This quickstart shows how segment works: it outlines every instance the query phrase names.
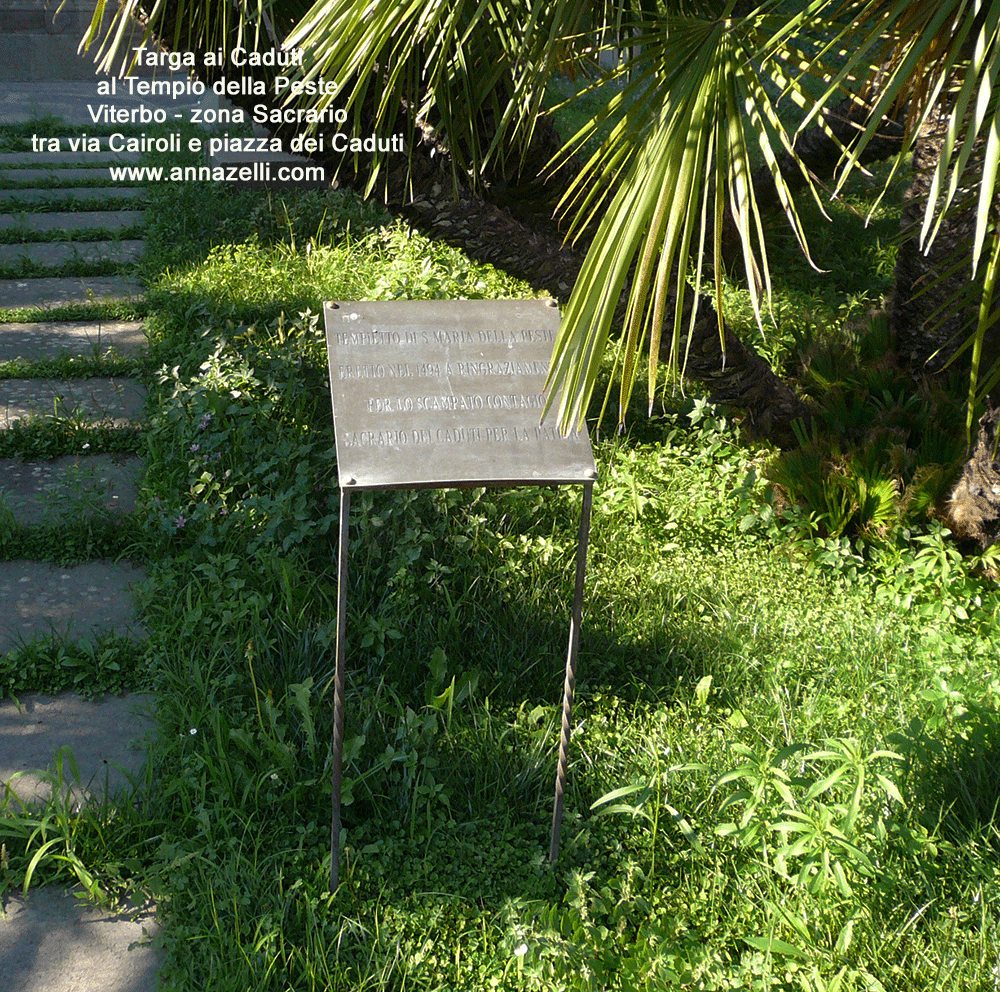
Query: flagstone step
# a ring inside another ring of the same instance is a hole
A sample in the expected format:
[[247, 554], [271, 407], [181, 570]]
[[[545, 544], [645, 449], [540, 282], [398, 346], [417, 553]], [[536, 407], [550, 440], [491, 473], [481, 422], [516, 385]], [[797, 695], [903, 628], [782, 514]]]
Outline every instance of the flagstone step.
[[0, 561], [0, 601], [5, 605], [0, 621], [0, 656], [39, 637], [52, 636], [86, 640], [104, 632], [141, 639], [146, 633], [136, 618], [131, 589], [145, 579], [145, 570], [128, 562], [92, 561], [69, 567], [29, 561]]
[[101, 165], [88, 168], [75, 166], [60, 168], [56, 167], [42, 168], [15, 168], [7, 167], [0, 170], [0, 182], [16, 182], [21, 183], [36, 182], [40, 180], [61, 182], [84, 181], [96, 183], [111, 182], [110, 165]]
[[153, 938], [160, 928], [153, 905], [124, 910], [100, 908], [83, 902], [67, 886], [34, 887], [26, 896], [17, 891], [5, 898], [5, 915], [0, 931], [0, 959], [4, 964], [3, 989], [7, 992], [77, 992], [100, 989], [106, 992], [155, 992], [160, 986], [157, 976], [161, 955]]
[[145, 217], [145, 210], [125, 210], [123, 211], [86, 211], [31, 213], [22, 211], [15, 213], [0, 213], [0, 229], [6, 230], [13, 229], [35, 232], [69, 231], [91, 229], [100, 229], [111, 231], [131, 228], [143, 224]]
[[61, 138], [63, 151], [55, 152], [43, 152], [21, 151], [0, 153], [0, 166], [6, 167], [15, 166], [30, 168], [48, 164], [61, 166], [65, 165], [92, 166], [102, 163], [138, 162], [142, 156], [137, 152], [112, 151], [107, 148], [107, 138], [98, 139], [105, 145], [100, 151], [71, 150], [66, 146], [67, 139]]
[[94, 201], [113, 201], [145, 198], [147, 190], [143, 187], [138, 187], [118, 185], [98, 188], [82, 187], [24, 188], [0, 190], [0, 209], [10, 210], [15, 209], [21, 204], [30, 209], [40, 203], [69, 201], [84, 204]]
[[[13, 2], [5, 0], [0, 4], [0, 81], [36, 83], [40, 81], [87, 81], [92, 94], [96, 88], [94, 58], [100, 46], [96, 41], [88, 53], [79, 54], [78, 45], [89, 27], [96, 5], [95, 0], [83, 3], [72, 0], [65, 2]], [[137, 23], [131, 22], [126, 28], [126, 33], [112, 69], [113, 75], [118, 75], [133, 56], [133, 47], [141, 42], [143, 31]], [[106, 31], [110, 21], [110, 7], [105, 14], [102, 27]], [[138, 73], [147, 77], [153, 70], [141, 66]]]
[[119, 427], [138, 423], [142, 420], [147, 394], [145, 387], [133, 380], [125, 378], [96, 377], [83, 379], [0, 379], [0, 429], [9, 428], [16, 420], [31, 417], [43, 417], [78, 418]]
[[[0, 123], [23, 123], [36, 120], [45, 115], [57, 116], [67, 123], [79, 126], [81, 133], [88, 132], [96, 125], [91, 110], [106, 100], [96, 94], [97, 84], [102, 77], [95, 76], [92, 66], [85, 66], [89, 78], [78, 80], [56, 80], [50, 75], [42, 75], [36, 81], [14, 81], [0, 88]], [[166, 112], [168, 120], [173, 124], [190, 117], [190, 109], [195, 106], [218, 107], [221, 99], [210, 91], [203, 96], [179, 96], [175, 101], [168, 96], [117, 95], [111, 99], [116, 107], [130, 112], [160, 108]], [[161, 80], [172, 78], [162, 69], [157, 69], [157, 78]], [[3, 79], [3, 67], [0, 63], [0, 83]], [[0, 61], [2, 58], [2, 36], [0, 36]]]
[[45, 461], [21, 461], [17, 459], [0, 459], [0, 506], [5, 506], [18, 526], [74, 522], [101, 514], [127, 514], [135, 511], [137, 489], [144, 466], [143, 459], [134, 456], [94, 455], [90, 456], [68, 456]]
[[121, 240], [68, 242], [64, 241], [36, 242], [17, 244], [0, 244], [0, 268], [15, 268], [24, 261], [51, 267], [55, 267], [72, 262], [92, 264], [100, 262], [113, 262], [123, 265], [134, 263], [143, 253], [144, 241], [136, 239]]
[[42, 322], [28, 323], [0, 323], [0, 362], [23, 360], [28, 361], [57, 357], [63, 354], [90, 357], [102, 356], [112, 349], [124, 355], [138, 354], [147, 344], [141, 321], [118, 322]]
[[[20, 803], [44, 801], [52, 794], [44, 774], [59, 775], [53, 758], [60, 749], [69, 747], [78, 771], [81, 789], [75, 787], [70, 790], [81, 802], [91, 795], [100, 796], [128, 786], [128, 777], [139, 774], [145, 758], [144, 738], [154, 730], [155, 722], [149, 710], [154, 697], [140, 693], [108, 697], [98, 701], [85, 700], [74, 694], [66, 693], [55, 696], [33, 694], [0, 703], [0, 795], [8, 782]], [[67, 760], [62, 761], [62, 778], [72, 787], [74, 776]]]
[[70, 304], [82, 304], [139, 299], [143, 294], [143, 288], [137, 281], [119, 276], [83, 276], [22, 279], [0, 279], [0, 309], [11, 308], [48, 308]]

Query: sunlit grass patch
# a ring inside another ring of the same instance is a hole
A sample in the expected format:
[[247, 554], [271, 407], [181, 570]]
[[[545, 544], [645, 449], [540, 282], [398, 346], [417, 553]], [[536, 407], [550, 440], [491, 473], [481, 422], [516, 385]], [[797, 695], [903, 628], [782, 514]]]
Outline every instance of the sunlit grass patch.
[[90, 302], [71, 303], [51, 306], [43, 308], [35, 307], [18, 307], [0, 308], [0, 322], [67, 321], [129, 321], [142, 319], [148, 314], [148, 306], [143, 298], [107, 301], [100, 301], [96, 299]]
[[533, 295], [529, 287], [488, 265], [474, 262], [456, 249], [436, 244], [399, 223], [354, 239], [347, 235], [333, 244], [311, 241], [296, 245], [281, 242], [269, 247], [255, 238], [241, 244], [221, 245], [211, 249], [201, 263], [166, 272], [149, 287], [147, 297], [153, 304], [176, 311], [187, 304], [202, 307], [209, 314], [250, 321], [256, 315], [270, 318], [281, 312], [320, 311], [323, 301], [362, 299], [504, 298]]

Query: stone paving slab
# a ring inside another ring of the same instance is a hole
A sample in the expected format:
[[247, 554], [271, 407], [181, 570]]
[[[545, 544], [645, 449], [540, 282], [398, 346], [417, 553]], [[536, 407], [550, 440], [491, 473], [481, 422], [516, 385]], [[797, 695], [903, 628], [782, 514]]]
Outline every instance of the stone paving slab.
[[147, 342], [141, 321], [116, 322], [61, 322], [41, 321], [29, 323], [0, 323], [0, 362], [22, 360], [28, 361], [56, 357], [63, 354], [92, 357], [103, 355], [112, 350], [125, 355], [138, 354], [144, 350]]
[[0, 308], [38, 307], [45, 308], [74, 303], [88, 303], [141, 298], [143, 291], [141, 286], [137, 281], [121, 277], [95, 276], [91, 277], [64, 277], [0, 280]]
[[[69, 3], [39, 2], [35, 4], [20, 3], [6, 9], [0, 6], [0, 81], [33, 81], [43, 79], [76, 80], [93, 79], [95, 71], [94, 59], [100, 46], [95, 42], [89, 52], [81, 54], [78, 50], [79, 42], [85, 33], [94, 13], [95, 2], [84, 5]], [[132, 22], [111, 70], [117, 76], [123, 68], [122, 63], [132, 58], [131, 46], [140, 42], [142, 29]], [[102, 27], [108, 28], [109, 21], [105, 19]]]
[[140, 422], [143, 416], [147, 392], [141, 384], [126, 378], [95, 377], [82, 379], [0, 379], [0, 429], [9, 428], [15, 420], [32, 416], [82, 417], [90, 421], [121, 426]]
[[101, 151], [70, 151], [65, 137], [61, 139], [63, 150], [58, 152], [40, 152], [24, 151], [0, 153], [0, 166], [18, 166], [31, 167], [41, 165], [94, 165], [102, 163], [138, 162], [142, 156], [137, 152], [112, 151], [107, 148], [108, 137], [99, 137], [99, 142], [105, 146]]
[[[50, 71], [30, 82], [5, 82], [0, 92], [0, 123], [23, 123], [48, 114], [60, 117], [67, 123], [83, 125], [84, 132], [95, 124], [87, 105], [103, 102], [94, 95], [99, 78], [90, 67], [88, 80], [55, 80]], [[167, 124], [189, 119], [189, 109], [194, 106], [217, 107], [220, 99], [210, 90], [202, 97], [178, 97], [175, 101], [171, 98], [123, 94], [119, 84], [118, 92], [112, 99], [116, 107], [134, 111], [142, 106], [149, 108], [160, 106], [167, 111]], [[172, 77], [161, 68], [157, 78], [167, 79]]]
[[39, 562], [9, 561], [0, 563], [0, 601], [4, 609], [0, 617], [0, 655], [36, 638], [53, 635], [80, 639], [101, 631], [141, 638], [146, 634], [135, 617], [130, 587], [146, 578], [144, 570], [129, 563], [94, 561], [70, 567], [63, 567]]
[[34, 242], [19, 244], [0, 244], [0, 267], [13, 267], [25, 260], [42, 265], [53, 267], [75, 261], [90, 263], [109, 261], [121, 264], [130, 264], [140, 257], [144, 249], [144, 241], [136, 239], [125, 239], [116, 241]]
[[123, 211], [84, 211], [31, 213], [22, 211], [15, 213], [0, 213], [0, 229], [21, 229], [34, 232], [65, 231], [79, 230], [92, 228], [112, 231], [138, 226], [144, 222], [145, 210], [125, 210]]
[[56, 201], [72, 200], [83, 204], [93, 201], [107, 200], [111, 201], [145, 197], [146, 189], [142, 187], [127, 187], [118, 185], [99, 188], [81, 187], [59, 188], [28, 188], [0, 190], [0, 207], [12, 204], [33, 204]]
[[0, 920], [0, 992], [156, 992], [159, 957], [154, 940], [158, 927], [151, 908], [123, 915], [81, 903], [62, 887], [49, 887], [32, 889], [27, 896], [16, 895], [7, 899]]
[[63, 761], [62, 778], [70, 793], [82, 802], [92, 797], [102, 798], [120, 789], [130, 790], [129, 778], [139, 775], [146, 757], [146, 738], [153, 730], [155, 723], [149, 710], [154, 698], [148, 694], [109, 696], [97, 701], [86, 701], [71, 692], [54, 696], [31, 694], [0, 702], [0, 803], [8, 783], [21, 804], [48, 800], [52, 793], [50, 779], [58, 776], [54, 757], [59, 749], [69, 746], [79, 774], [79, 788], [75, 783], [70, 766]]
[[110, 168], [105, 165], [91, 168], [70, 167], [66, 168], [6, 168], [0, 169], [0, 181], [7, 182], [22, 182], [26, 183], [41, 180], [54, 180], [60, 182], [82, 180], [99, 182], [107, 182], [111, 180]]
[[126, 514], [135, 511], [137, 489], [144, 466], [142, 458], [110, 455], [68, 456], [44, 461], [23, 461], [16, 459], [0, 459], [0, 506], [11, 512], [15, 523], [21, 526], [49, 523], [73, 522], [102, 513]]

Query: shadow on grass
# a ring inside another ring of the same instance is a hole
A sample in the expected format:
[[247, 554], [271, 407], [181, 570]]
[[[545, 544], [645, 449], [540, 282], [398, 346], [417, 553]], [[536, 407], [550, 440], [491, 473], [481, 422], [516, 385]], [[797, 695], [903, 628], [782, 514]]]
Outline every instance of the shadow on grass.
[[939, 827], [947, 838], [957, 843], [966, 840], [988, 838], [993, 845], [1000, 844], [1000, 712], [989, 706], [974, 705], [950, 722], [944, 734], [930, 734], [921, 720], [913, 719], [905, 733], [894, 736], [893, 743], [906, 755], [909, 765], [913, 806], [924, 826], [931, 830]]
[[[363, 872], [388, 871], [382, 883], [418, 891], [429, 888], [458, 896], [500, 899], [524, 895], [525, 874], [540, 897], [554, 885], [546, 860], [571, 599], [567, 591], [563, 610], [542, 613], [529, 588], [510, 590], [483, 578], [463, 601], [458, 615], [449, 614], [444, 594], [406, 615], [393, 616], [370, 590], [355, 590], [348, 604], [344, 822], [350, 846], [364, 850]], [[181, 807], [187, 820], [203, 805], [246, 822], [280, 822], [309, 840], [320, 856], [329, 840], [329, 743], [332, 737], [335, 624], [332, 602], [322, 604], [323, 616], [271, 616], [220, 643], [212, 659], [195, 656], [175, 668], [161, 689], [160, 717], [169, 752], [161, 756], [163, 770], [180, 769], [160, 780], [158, 800]], [[664, 636], [663, 643], [624, 643], [585, 615], [580, 650], [576, 728], [586, 722], [591, 697], [617, 698], [625, 712], [637, 701], [669, 702], [682, 676], [698, 669], [713, 645]], [[586, 810], [615, 768], [600, 768], [601, 785], [594, 785], [593, 758], [573, 743], [561, 868], [580, 867], [604, 842], [591, 846]], [[552, 561], [549, 573], [562, 573], [564, 563]], [[539, 575], [540, 582], [561, 580], [562, 575]]]

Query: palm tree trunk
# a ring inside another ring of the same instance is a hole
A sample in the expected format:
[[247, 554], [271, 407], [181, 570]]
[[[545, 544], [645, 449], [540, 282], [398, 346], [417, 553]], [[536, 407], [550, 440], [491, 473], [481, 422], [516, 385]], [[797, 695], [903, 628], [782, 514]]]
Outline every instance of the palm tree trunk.
[[997, 460], [997, 432], [1000, 421], [1000, 409], [988, 411], [980, 420], [977, 441], [971, 457], [964, 467], [962, 476], [951, 495], [947, 508], [947, 521], [954, 533], [961, 538], [975, 540], [985, 548], [1000, 539], [1000, 464]]

